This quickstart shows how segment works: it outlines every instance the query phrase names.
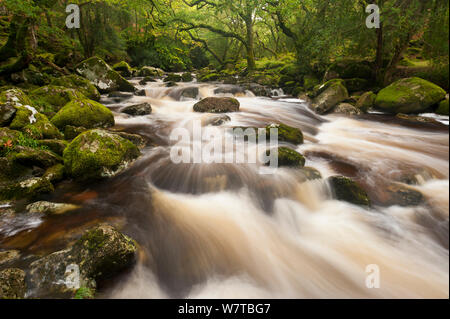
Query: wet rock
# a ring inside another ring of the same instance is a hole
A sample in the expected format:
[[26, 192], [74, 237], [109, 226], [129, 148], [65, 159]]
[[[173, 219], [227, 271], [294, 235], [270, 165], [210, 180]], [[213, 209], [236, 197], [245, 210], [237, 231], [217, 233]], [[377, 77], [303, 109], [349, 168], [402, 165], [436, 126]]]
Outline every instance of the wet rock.
[[271, 129], [276, 129], [278, 133], [278, 139], [280, 142], [284, 142], [291, 143], [295, 145], [303, 144], [304, 140], [303, 134], [301, 130], [297, 128], [291, 127], [285, 124], [280, 123], [282, 124], [272, 124], [266, 127], [266, 132], [268, 140], [270, 137]]
[[371, 108], [373, 107], [375, 102], [376, 96], [377, 95], [370, 91], [363, 94], [358, 100], [355, 106], [363, 112], [366, 112]]
[[249, 83], [251, 84], [244, 84], [243, 87], [244, 89], [249, 91], [251, 92], [256, 96], [271, 97], [272, 95], [272, 89], [266, 86], [259, 84], [253, 83]]
[[136, 96], [146, 96], [146, 91], [145, 89], [141, 89], [141, 90], [136, 91]]
[[422, 204], [425, 202], [425, 198], [422, 193], [412, 188], [401, 184], [395, 183], [390, 185], [385, 189], [385, 193], [387, 197], [383, 204], [391, 206], [395, 205], [404, 207], [413, 206], [417, 206]]
[[18, 130], [24, 133], [28, 136], [34, 139], [57, 139], [62, 137], [62, 135], [59, 131], [56, 126], [51, 123], [45, 115], [37, 112], [37, 110], [32, 107], [17, 107], [17, 111], [13, 120], [10, 125], [10, 128], [14, 130]]
[[93, 57], [81, 62], [81, 63], [76, 66], [76, 72], [80, 75], [91, 81], [92, 84], [96, 86], [100, 93], [107, 93], [115, 91], [134, 92], [135, 88], [132, 84], [123, 78], [119, 73], [115, 71], [99, 57]]
[[15, 147], [16, 154], [13, 155], [14, 160], [18, 163], [27, 166], [37, 166], [43, 168], [48, 168], [62, 162], [62, 158], [54, 153], [50, 151], [22, 146]]
[[[314, 99], [312, 106], [314, 111], [319, 114], [324, 114], [332, 110], [336, 105], [345, 100], [349, 97], [347, 89], [339, 82], [337, 81], [330, 84], [327, 83], [323, 85], [328, 87]], [[319, 92], [323, 89], [319, 88]]]
[[396, 115], [396, 119], [397, 118], [401, 120], [413, 123], [423, 123], [432, 124], [440, 126], [442, 125], [440, 122], [432, 118], [428, 117], [418, 116], [414, 115], [402, 114], [400, 113]]
[[96, 129], [85, 132], [74, 139], [65, 150], [63, 155], [65, 168], [68, 175], [80, 181], [96, 180], [113, 176], [125, 170], [131, 163], [135, 159], [140, 155], [139, 149], [131, 142], [113, 133], [103, 130]]
[[164, 71], [158, 68], [156, 68], [148, 66], [143, 66], [138, 73], [138, 76], [146, 77], [147, 76], [156, 77], [160, 77], [164, 75]]
[[139, 104], [128, 106], [124, 108], [123, 108], [121, 112], [127, 114], [134, 116], [141, 116], [148, 115], [152, 113], [152, 109], [150, 104], [148, 103], [143, 103]]
[[[305, 163], [306, 161], [304, 157], [299, 153], [289, 148], [285, 147], [279, 147], [278, 150], [278, 167], [304, 168]], [[272, 151], [272, 150], [268, 150], [266, 154], [269, 157]]]
[[393, 114], [402, 113], [408, 114], [413, 113], [419, 113], [424, 111], [443, 100], [445, 98], [446, 92], [438, 86], [432, 83], [417, 77], [412, 77], [399, 80], [393, 83], [379, 92], [375, 101], [375, 106], [379, 109]]
[[0, 271], [0, 299], [24, 299], [26, 291], [25, 276], [25, 272], [23, 270], [16, 268], [11, 268]]
[[52, 184], [48, 179], [40, 177], [32, 177], [25, 180], [19, 182], [5, 183], [0, 183], [0, 200], [6, 200], [28, 198], [33, 198], [39, 195], [43, 194], [47, 194], [53, 192], [54, 188]]
[[97, 102], [87, 99], [75, 100], [70, 102], [61, 109], [50, 121], [57, 127], [64, 128], [68, 125], [87, 128], [106, 128], [115, 125], [113, 113], [108, 108]]
[[123, 61], [120, 62], [114, 65], [113, 66], [112, 68], [124, 77], [131, 77], [133, 73], [133, 71], [129, 64], [127, 62]]
[[333, 113], [339, 114], [352, 115], [358, 115], [362, 114], [361, 110], [351, 104], [347, 103], [340, 103], [334, 108]]
[[40, 201], [27, 205], [26, 209], [28, 213], [34, 214], [57, 215], [65, 214], [66, 213], [80, 208], [79, 206], [71, 204], [61, 203], [55, 203], [43, 201]]
[[231, 121], [231, 119], [228, 115], [224, 114], [207, 114], [206, 116], [202, 117], [202, 125], [205, 126], [211, 125], [214, 126], [219, 126], [225, 123], [226, 122]]
[[196, 99], [199, 95], [199, 88], [197, 87], [188, 87], [190, 88], [186, 88], [182, 89], [181, 96], [187, 98]]
[[20, 257], [20, 252], [17, 250], [9, 250], [7, 251], [0, 251], [0, 266], [3, 266], [12, 262], [16, 260]]
[[149, 82], [156, 82], [155, 78], [150, 76], [147, 76], [143, 78], [139, 83], [141, 85], [145, 85]]
[[76, 289], [66, 285], [71, 275], [70, 269], [78, 268], [80, 277], [80, 286], [91, 289], [96, 289], [96, 280], [110, 278], [133, 265], [135, 261], [137, 248], [135, 242], [130, 238], [120, 233], [112, 227], [107, 225], [102, 225], [86, 232], [72, 247], [65, 250], [56, 252], [34, 262], [30, 266], [30, 271], [29, 280], [34, 292], [36, 295], [47, 294], [61, 294], [72, 298], [77, 293]]
[[39, 140], [38, 143], [41, 146], [43, 146], [47, 148], [56, 154], [62, 156], [64, 149], [68, 146], [68, 142], [64, 140], [53, 139], [49, 139], [47, 140]]
[[72, 140], [82, 133], [88, 130], [87, 128], [83, 127], [78, 127], [70, 125], [66, 125], [65, 128], [64, 132], [64, 136], [66, 140]]
[[177, 83], [173, 81], [168, 82], [166, 83], [166, 87], [173, 87], [177, 86]]
[[449, 100], [447, 99], [440, 102], [438, 109], [436, 111], [437, 114], [442, 115], [449, 115]]
[[224, 98], [214, 97], [209, 97], [202, 100], [194, 105], [194, 112], [213, 113], [222, 113], [235, 112], [239, 111], [240, 104], [239, 101], [233, 98], [229, 98], [223, 97]]
[[229, 85], [231, 86], [225, 86], [217, 88], [214, 90], [214, 94], [222, 94], [241, 95], [245, 94], [245, 89], [239, 86], [235, 86]]
[[145, 147], [147, 143], [146, 141], [141, 135], [128, 133], [126, 132], [113, 132], [111, 133], [116, 134], [121, 137], [127, 140], [128, 140], [138, 147], [140, 149], [144, 148]]
[[181, 75], [172, 73], [173, 74], [168, 74], [166, 78], [165, 77], [164, 82], [182, 82], [183, 80], [182, 76]]
[[125, 92], [115, 91], [108, 94], [109, 99], [110, 98], [118, 98], [120, 100], [132, 98], [134, 94], [133, 93]]
[[47, 179], [48, 181], [52, 183], [56, 183], [62, 181], [64, 178], [65, 173], [64, 170], [64, 165], [60, 164], [57, 164], [47, 169], [44, 173], [42, 177], [43, 178]]
[[51, 85], [60, 86], [76, 90], [83, 95], [88, 98], [95, 101], [100, 101], [101, 96], [99, 92], [95, 86], [88, 80], [78, 75], [72, 74], [71, 75], [63, 76], [52, 80]]
[[182, 74], [181, 77], [182, 81], [185, 82], [191, 82], [193, 81], [193, 77], [191, 73], [190, 72], [186, 72]]
[[333, 192], [334, 197], [338, 200], [345, 201], [356, 205], [365, 206], [370, 206], [371, 204], [370, 200], [365, 190], [360, 187], [357, 183], [350, 179], [342, 176], [334, 176], [327, 179], [328, 182]]

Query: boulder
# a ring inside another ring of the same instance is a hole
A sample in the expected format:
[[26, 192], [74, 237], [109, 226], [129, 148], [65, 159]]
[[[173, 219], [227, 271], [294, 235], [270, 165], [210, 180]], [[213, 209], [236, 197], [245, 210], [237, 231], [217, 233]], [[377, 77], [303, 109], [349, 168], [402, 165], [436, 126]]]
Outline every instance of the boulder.
[[10, 125], [10, 128], [14, 130], [18, 130], [22, 132], [28, 136], [34, 139], [57, 139], [62, 137], [62, 135], [59, 131], [56, 126], [52, 124], [44, 114], [38, 113], [36, 109], [27, 105], [25, 106], [16, 107], [17, 111], [13, 120]]
[[200, 101], [194, 105], [194, 112], [211, 113], [222, 113], [235, 112], [239, 111], [240, 105], [239, 101], [233, 98], [223, 97], [224, 98], [214, 97], [209, 97]]
[[149, 76], [152, 77], [160, 77], [164, 75], [164, 71], [158, 68], [147, 66], [145, 66], [141, 68], [138, 73], [138, 76], [145, 77]]
[[140, 154], [139, 149], [130, 141], [110, 132], [103, 130], [95, 129], [83, 133], [74, 139], [65, 150], [63, 156], [66, 173], [77, 180], [82, 181], [95, 180], [113, 176], [125, 170], [133, 160], [137, 158]]
[[39, 296], [46, 296], [52, 294], [57, 294], [63, 297], [74, 297], [78, 289], [70, 285], [72, 272], [70, 270], [77, 268], [79, 272], [80, 286], [85, 288], [94, 289], [97, 287], [96, 281], [110, 278], [129, 268], [135, 262], [137, 247], [136, 243], [130, 238], [122, 234], [112, 227], [108, 225], [100, 225], [91, 230], [87, 231], [73, 246], [67, 249], [53, 253], [34, 262], [30, 266], [29, 280], [33, 293]]
[[62, 86], [48, 85], [34, 90], [30, 93], [30, 97], [33, 101], [33, 105], [42, 113], [49, 115], [53, 115], [57, 112], [64, 106], [71, 101], [77, 99], [82, 99], [86, 97], [78, 91], [74, 89], [70, 89]]
[[76, 66], [76, 72], [90, 81], [94, 84], [101, 93], [107, 93], [115, 91], [134, 92], [135, 88], [132, 84], [122, 77], [119, 73], [115, 71], [104, 61], [98, 57], [93, 57], [81, 62], [81, 63]]
[[324, 86], [329, 86], [325, 90], [316, 97], [313, 102], [312, 107], [317, 114], [324, 114], [332, 110], [336, 105], [345, 100], [349, 97], [348, 92], [344, 85], [338, 82], [335, 82], [328, 85], [328, 83], [324, 84]]
[[16, 268], [3, 269], [5, 270], [0, 271], [0, 299], [24, 299], [26, 291], [25, 277], [25, 273], [23, 270]]
[[43, 168], [48, 168], [62, 162], [62, 158], [54, 153], [50, 151], [41, 149], [22, 146], [15, 146], [15, 152], [16, 152], [13, 156], [14, 160], [18, 163], [27, 166], [37, 166]]
[[3, 184], [0, 184], [0, 200], [7, 200], [27, 198], [33, 198], [39, 195], [43, 194], [47, 194], [53, 192], [54, 188], [51, 182], [47, 178], [41, 177], [32, 177], [25, 180], [19, 182], [15, 182]]
[[398, 183], [394, 183], [388, 186], [387, 186], [384, 192], [386, 196], [385, 200], [382, 202], [386, 205], [391, 206], [395, 205], [405, 207], [413, 206], [417, 206], [424, 203], [425, 199], [424, 195], [420, 192], [411, 187]]
[[[278, 167], [304, 168], [305, 163], [305, 158], [299, 153], [289, 148], [285, 147], [279, 147], [278, 150]], [[268, 150], [265, 154], [269, 157], [272, 151]]]
[[327, 179], [328, 183], [330, 186], [335, 199], [348, 202], [356, 205], [365, 206], [370, 206], [371, 204], [370, 200], [365, 190], [360, 187], [357, 183], [350, 179], [342, 176], [333, 176]]
[[379, 92], [375, 101], [375, 106], [379, 109], [391, 113], [404, 113], [406, 114], [423, 112], [444, 99], [446, 94], [444, 90], [438, 86], [432, 83], [417, 77], [412, 77], [399, 80], [393, 83]]
[[366, 112], [373, 107], [376, 99], [376, 94], [372, 93], [374, 92], [369, 91], [360, 96], [355, 106], [363, 112]]
[[155, 78], [151, 76], [147, 76], [143, 78], [139, 83], [140, 85], [144, 85], [148, 83], [149, 82], [156, 82]]
[[60, 164], [57, 164], [47, 169], [42, 177], [42, 178], [47, 179], [50, 183], [54, 183], [59, 182], [63, 180], [65, 174], [64, 169], [64, 165]]
[[10, 263], [16, 260], [20, 257], [20, 252], [17, 250], [9, 250], [7, 251], [0, 251], [0, 266], [2, 266]]
[[340, 103], [334, 108], [333, 113], [339, 114], [352, 115], [358, 115], [362, 114], [362, 111], [356, 107], [351, 104], [347, 103]]
[[201, 120], [202, 124], [202, 126], [209, 126], [207, 125], [215, 126], [219, 126], [225, 123], [226, 122], [231, 121], [231, 119], [228, 115], [224, 114], [205, 114], [205, 116], [202, 116]]
[[59, 215], [64, 214], [71, 211], [79, 209], [81, 207], [76, 205], [63, 203], [55, 203], [43, 201], [38, 201], [40, 202], [35, 202], [30, 204], [26, 206], [26, 211], [31, 214]]
[[56, 86], [60, 86], [72, 89], [74, 89], [88, 98], [95, 101], [100, 101], [101, 96], [99, 92], [95, 86], [88, 80], [78, 75], [73, 74], [53, 79], [50, 84]]
[[199, 88], [197, 87], [189, 87], [187, 88], [183, 88], [180, 96], [185, 98], [196, 99], [199, 95]]
[[64, 140], [54, 139], [48, 139], [44, 140], [41, 140], [37, 141], [38, 145], [47, 148], [56, 154], [62, 156], [64, 149], [68, 146], [68, 142]]
[[266, 127], [266, 131], [267, 139], [270, 139], [271, 129], [277, 129], [278, 135], [278, 141], [290, 143], [296, 145], [303, 144], [304, 140], [303, 134], [301, 130], [297, 128], [291, 127], [285, 124], [279, 123], [281, 124], [272, 124]]
[[82, 133], [88, 130], [87, 128], [83, 127], [78, 127], [70, 125], [66, 125], [64, 129], [64, 138], [67, 140], [72, 140]]
[[447, 99], [440, 102], [438, 109], [436, 111], [437, 114], [442, 115], [449, 115], [449, 100]]
[[139, 104], [128, 106], [124, 108], [123, 108], [121, 112], [127, 114], [134, 116], [141, 116], [148, 115], [152, 113], [152, 109], [150, 104], [148, 103], [143, 103]]
[[178, 74], [172, 73], [170, 74], [166, 75], [168, 76], [164, 79], [164, 82], [182, 82], [183, 80], [182, 76]]
[[29, 98], [24, 92], [19, 89], [7, 89], [0, 92], [0, 127], [9, 125], [13, 119], [17, 111], [16, 106], [23, 106], [27, 105], [30, 106], [33, 104]]
[[133, 73], [133, 70], [127, 62], [123, 61], [120, 62], [115, 64], [112, 68], [124, 77], [131, 77]]
[[97, 102], [87, 99], [81, 99], [79, 100], [74, 100], [70, 102], [61, 109], [51, 120], [54, 125], [62, 129], [69, 125], [77, 127], [82, 127], [90, 129], [93, 128], [106, 128], [115, 125], [113, 113], [108, 108]]
[[191, 73], [190, 72], [186, 72], [182, 74], [181, 77], [183, 82], [191, 82], [193, 81], [193, 77]]

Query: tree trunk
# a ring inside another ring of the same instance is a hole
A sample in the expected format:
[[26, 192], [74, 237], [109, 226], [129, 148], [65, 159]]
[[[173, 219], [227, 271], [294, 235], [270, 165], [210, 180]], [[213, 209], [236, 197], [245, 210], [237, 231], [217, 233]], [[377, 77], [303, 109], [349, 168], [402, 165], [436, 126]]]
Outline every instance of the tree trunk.
[[253, 26], [253, 22], [251, 16], [246, 19], [245, 18], [246, 30], [246, 37], [247, 61], [247, 65], [248, 71], [252, 71], [256, 69], [256, 66], [254, 52], [254, 39]]
[[375, 73], [376, 77], [376, 83], [378, 84], [382, 84], [383, 80], [383, 47], [384, 49], [383, 42], [383, 28], [382, 24], [380, 24], [380, 28], [376, 29], [377, 37], [376, 59]]

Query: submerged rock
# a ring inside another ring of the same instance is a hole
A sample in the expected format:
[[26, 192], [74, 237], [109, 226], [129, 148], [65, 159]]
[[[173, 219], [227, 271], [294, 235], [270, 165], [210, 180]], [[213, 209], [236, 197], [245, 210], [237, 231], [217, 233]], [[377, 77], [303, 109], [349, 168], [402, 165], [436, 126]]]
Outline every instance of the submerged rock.
[[[282, 167], [303, 168], [305, 164], [306, 161], [304, 157], [299, 153], [289, 148], [285, 147], [279, 147], [278, 150], [278, 167]], [[272, 151], [268, 150], [266, 154], [268, 156], [270, 155]]]
[[71, 75], [63, 76], [52, 80], [51, 85], [60, 86], [76, 90], [88, 98], [95, 101], [100, 101], [101, 96], [99, 92], [95, 86], [88, 80], [78, 75], [73, 74]]
[[206, 115], [202, 117], [201, 122], [202, 120], [202, 125], [205, 126], [211, 125], [214, 126], [219, 126], [225, 123], [226, 122], [231, 121], [231, 119], [228, 115], [224, 114], [206, 114]]
[[25, 276], [25, 272], [23, 270], [16, 268], [11, 268], [0, 271], [0, 299], [24, 299], [26, 291]]
[[83, 99], [81, 100], [75, 100], [70, 102], [61, 109], [50, 121], [57, 127], [64, 128], [68, 125], [87, 128], [89, 129], [94, 128], [107, 128], [115, 125], [113, 113], [108, 108], [97, 102], [87, 99]]
[[416, 77], [412, 77], [399, 80], [393, 83], [379, 92], [375, 101], [375, 106], [384, 111], [391, 113], [403, 113], [407, 114], [414, 113], [419, 113], [424, 111], [443, 100], [445, 98], [446, 92], [438, 86], [428, 81]]
[[53, 215], [60, 215], [70, 211], [72, 211], [80, 208], [79, 206], [71, 204], [61, 203], [55, 203], [43, 201], [40, 201], [27, 205], [26, 209], [28, 213], [34, 214], [34, 213], [38, 214]]
[[279, 123], [281, 124], [272, 124], [266, 127], [266, 131], [267, 137], [269, 140], [271, 132], [271, 129], [276, 129], [278, 133], [278, 141], [283, 142], [291, 143], [295, 145], [303, 144], [304, 140], [303, 134], [301, 130], [297, 128], [291, 127], [285, 124]]
[[307, 179], [305, 180], [315, 180], [322, 179], [322, 176], [320, 172], [316, 169], [312, 167], [303, 167], [300, 171], [302, 175]]
[[413, 206], [417, 206], [425, 202], [425, 198], [422, 193], [410, 187], [397, 183], [395, 183], [388, 186], [384, 191], [384, 192], [387, 197], [384, 202], [384, 204], [391, 206], [395, 205], [404, 207]]
[[107, 93], [115, 91], [134, 92], [135, 88], [132, 84], [122, 77], [119, 73], [115, 71], [104, 61], [98, 57], [93, 57], [81, 62], [81, 63], [76, 66], [76, 72], [80, 75], [86, 78], [94, 84], [101, 93]]
[[358, 184], [349, 178], [341, 176], [333, 176], [327, 180], [333, 192], [334, 197], [339, 200], [345, 201], [356, 205], [365, 206], [370, 206], [371, 204], [370, 200], [365, 190], [361, 188]]
[[148, 103], [143, 103], [139, 104], [128, 106], [124, 108], [123, 108], [121, 112], [127, 114], [134, 116], [141, 116], [148, 115], [152, 113], [152, 109], [150, 104]]
[[[317, 96], [314, 100], [312, 106], [314, 111], [319, 114], [324, 114], [330, 111], [339, 103], [345, 101], [348, 97], [348, 91], [342, 83], [338, 81], [334, 81], [331, 83], [325, 83], [323, 86], [327, 88]], [[318, 88], [319, 92], [324, 88]]]
[[140, 155], [139, 149], [131, 142], [113, 133], [103, 130], [96, 129], [85, 132], [74, 139], [65, 150], [63, 155], [65, 168], [68, 175], [78, 180], [83, 181], [100, 179], [113, 176], [121, 172], [128, 167], [129, 164]]
[[20, 255], [20, 252], [17, 250], [10, 250], [6, 251], [0, 251], [0, 266], [8, 264], [18, 259]]
[[200, 101], [194, 105], [194, 112], [213, 113], [222, 113], [235, 112], [239, 111], [240, 105], [239, 101], [233, 98], [225, 97], [209, 97]]

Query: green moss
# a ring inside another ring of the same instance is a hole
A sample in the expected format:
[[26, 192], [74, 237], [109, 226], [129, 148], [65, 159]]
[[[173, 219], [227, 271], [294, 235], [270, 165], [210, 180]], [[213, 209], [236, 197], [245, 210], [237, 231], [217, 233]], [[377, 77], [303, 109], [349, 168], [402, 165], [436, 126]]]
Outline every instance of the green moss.
[[140, 152], [134, 144], [127, 140], [121, 137], [102, 130], [92, 130], [83, 133], [73, 140], [71, 144], [66, 148], [63, 155], [66, 172], [71, 176], [78, 180], [85, 181], [83, 180], [100, 179], [114, 175], [128, 165], [128, 163], [139, 156]]
[[370, 91], [363, 94], [358, 100], [356, 104], [356, 107], [360, 109], [361, 111], [366, 112], [371, 108], [373, 107], [376, 99], [376, 94]]
[[75, 295], [74, 299], [94, 299], [95, 295], [95, 290], [87, 287], [80, 287], [77, 291]]
[[30, 95], [34, 105], [41, 113], [53, 115], [57, 112], [64, 106], [71, 101], [77, 99], [82, 99], [86, 97], [81, 93], [76, 90], [67, 88], [62, 86], [48, 85], [50, 86], [45, 86], [32, 91]]
[[40, 113], [35, 113], [33, 116], [33, 112], [29, 109], [24, 107], [17, 107], [17, 111], [13, 120], [10, 125], [10, 128], [14, 130], [19, 130], [30, 137], [34, 139], [46, 139], [61, 138], [62, 136], [58, 129], [50, 122], [46, 116]]
[[[303, 168], [305, 164], [306, 161], [304, 157], [299, 153], [289, 148], [285, 147], [279, 147], [278, 150], [278, 166], [280, 167], [284, 167]], [[269, 156], [271, 152], [272, 151], [267, 151], [267, 156]]]
[[286, 142], [291, 143], [296, 145], [301, 144], [303, 144], [304, 140], [303, 134], [301, 130], [297, 128], [294, 128], [284, 124], [274, 124], [267, 126], [266, 129], [267, 138], [270, 138], [270, 135], [271, 129], [277, 129], [278, 131], [278, 140], [282, 142]]
[[88, 98], [95, 101], [99, 101], [101, 97], [100, 94], [94, 85], [92, 85], [90, 81], [78, 75], [73, 74], [66, 76], [60, 77], [52, 80], [51, 85], [60, 86], [76, 90], [83, 95]]
[[172, 73], [173, 74], [168, 74], [166, 78], [165, 77], [164, 82], [182, 82], [183, 80], [182, 76], [181, 75]]
[[132, 69], [128, 63], [124, 61], [120, 61], [122, 62], [117, 63], [112, 67], [115, 71], [119, 72], [122, 76], [129, 77], [132, 75]]
[[68, 125], [79, 127], [91, 128], [110, 127], [114, 125], [114, 117], [112, 113], [108, 108], [97, 102], [87, 99], [81, 99], [77, 100], [74, 100], [65, 105], [51, 120], [54, 125], [62, 129]]
[[0, 200], [6, 200], [28, 198], [34, 198], [41, 194], [45, 194], [50, 193], [54, 191], [54, 187], [48, 179], [44, 178], [30, 178], [30, 179], [23, 181], [6, 185], [6, 186], [0, 188]]
[[186, 72], [184, 73], [183, 73], [181, 77], [183, 82], [189, 82], [193, 81], [193, 77], [191, 73], [190, 72]]
[[407, 114], [414, 113], [418, 113], [426, 110], [433, 105], [437, 103], [445, 98], [446, 93], [443, 89], [436, 85], [420, 78], [413, 77], [400, 80], [393, 83], [379, 92], [375, 101], [376, 107], [385, 111], [392, 113], [403, 113]]
[[444, 115], [449, 115], [449, 100], [445, 100], [441, 101], [437, 110], [436, 111], [437, 114]]
[[310, 90], [314, 88], [314, 87], [320, 83], [320, 80], [316, 77], [313, 75], [305, 75], [303, 80], [304, 82], [304, 87], [306, 90]]
[[200, 77], [199, 80], [201, 82], [210, 82], [217, 81], [221, 78], [220, 74], [216, 73], [211, 73]]
[[349, 202], [356, 205], [365, 206], [370, 206], [371, 204], [370, 200], [367, 194], [357, 183], [350, 179], [342, 176], [334, 176], [327, 179], [334, 193], [336, 199]]

